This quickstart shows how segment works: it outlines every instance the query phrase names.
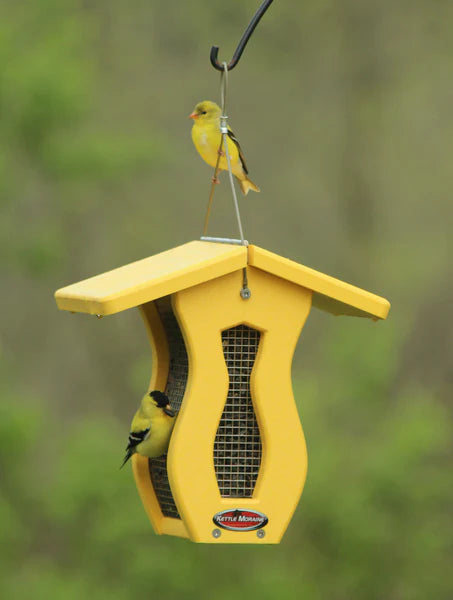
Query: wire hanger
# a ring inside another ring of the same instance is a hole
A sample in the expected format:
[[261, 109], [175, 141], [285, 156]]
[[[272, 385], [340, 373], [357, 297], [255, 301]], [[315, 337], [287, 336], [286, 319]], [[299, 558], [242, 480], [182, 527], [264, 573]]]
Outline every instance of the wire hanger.
[[[247, 43], [260, 20], [271, 4], [274, 0], [265, 0], [258, 9], [248, 25], [229, 63], [218, 61], [219, 46], [212, 46], [210, 54], [210, 60], [213, 67], [217, 70], [221, 72], [221, 128], [220, 126], [221, 138], [220, 145], [218, 151], [219, 156], [215, 167], [205, 220], [203, 235], [200, 239], [208, 241], [237, 242], [248, 247], [248, 243], [244, 237], [239, 208], [234, 185], [230, 159], [227, 142], [228, 127], [226, 123], [227, 117], [225, 113], [226, 96], [228, 77], [228, 71], [232, 70], [238, 63], [241, 57]], [[214, 191], [216, 181], [218, 172], [222, 145], [224, 148], [228, 166], [228, 171], [232, 192], [234, 205], [240, 236], [240, 240], [233, 240], [226, 238], [215, 238], [207, 237], [207, 232]], [[240, 292], [241, 297], [245, 300], [251, 298], [251, 292], [248, 287], [247, 274], [247, 269], [243, 268], [243, 283]]]

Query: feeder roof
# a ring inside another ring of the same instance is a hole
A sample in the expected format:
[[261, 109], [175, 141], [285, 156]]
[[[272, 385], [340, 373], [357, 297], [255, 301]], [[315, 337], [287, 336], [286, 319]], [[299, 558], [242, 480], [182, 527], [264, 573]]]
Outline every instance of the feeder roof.
[[383, 298], [258, 247], [199, 241], [192, 241], [175, 248], [129, 264], [60, 289], [54, 294], [59, 309], [101, 315], [107, 315], [116, 313], [233, 272], [249, 265], [313, 291], [313, 306], [336, 315], [360, 316], [375, 319], [385, 319], [391, 305]]

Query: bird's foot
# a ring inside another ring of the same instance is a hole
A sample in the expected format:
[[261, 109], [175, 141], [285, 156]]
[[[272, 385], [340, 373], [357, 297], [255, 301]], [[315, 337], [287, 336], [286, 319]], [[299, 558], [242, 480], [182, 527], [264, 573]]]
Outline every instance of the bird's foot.
[[220, 184], [220, 180], [218, 178], [213, 176], [211, 180], [213, 184]]
[[219, 149], [218, 150], [217, 152], [219, 156], [223, 157], [225, 156], [225, 152], [223, 150]]

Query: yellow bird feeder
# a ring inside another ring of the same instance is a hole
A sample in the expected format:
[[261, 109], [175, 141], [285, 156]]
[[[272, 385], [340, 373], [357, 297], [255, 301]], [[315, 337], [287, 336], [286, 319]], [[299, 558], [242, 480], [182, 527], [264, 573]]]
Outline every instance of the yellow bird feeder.
[[139, 306], [149, 336], [153, 357], [150, 389], [165, 390], [173, 407], [179, 410], [167, 456], [155, 460], [133, 455], [133, 472], [141, 499], [156, 533], [187, 537], [196, 542], [235, 543], [278, 543], [287, 528], [303, 490], [307, 467], [306, 445], [292, 390], [291, 365], [297, 341], [312, 306], [334, 314], [385, 319], [391, 305], [384, 299], [255, 246], [192, 240], [186, 244], [58, 290], [55, 295], [59, 309], [105, 316]]

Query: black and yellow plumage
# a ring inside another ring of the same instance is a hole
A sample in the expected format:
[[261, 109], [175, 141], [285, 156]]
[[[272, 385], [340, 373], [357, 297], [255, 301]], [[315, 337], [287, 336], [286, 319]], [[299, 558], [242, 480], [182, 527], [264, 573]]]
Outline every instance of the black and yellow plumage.
[[171, 407], [168, 397], [162, 392], [155, 390], [144, 395], [139, 408], [133, 418], [131, 425], [126, 454], [121, 467], [127, 462], [134, 453], [151, 458], [158, 457], [166, 453], [175, 421], [176, 413]]

